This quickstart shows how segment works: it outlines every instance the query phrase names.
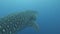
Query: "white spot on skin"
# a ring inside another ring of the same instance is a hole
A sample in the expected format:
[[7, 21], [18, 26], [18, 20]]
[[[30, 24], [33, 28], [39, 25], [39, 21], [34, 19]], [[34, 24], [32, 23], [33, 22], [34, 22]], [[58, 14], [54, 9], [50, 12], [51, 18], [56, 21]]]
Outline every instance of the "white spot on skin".
[[16, 30], [15, 26], [14, 28], [14, 32]]
[[15, 26], [16, 27], [17, 27], [16, 23]]
[[10, 34], [12, 33], [10, 30]]
[[3, 32], [5, 32], [5, 29], [3, 29]]
[[8, 21], [10, 21], [9, 19]]
[[9, 25], [6, 26], [9, 28]]

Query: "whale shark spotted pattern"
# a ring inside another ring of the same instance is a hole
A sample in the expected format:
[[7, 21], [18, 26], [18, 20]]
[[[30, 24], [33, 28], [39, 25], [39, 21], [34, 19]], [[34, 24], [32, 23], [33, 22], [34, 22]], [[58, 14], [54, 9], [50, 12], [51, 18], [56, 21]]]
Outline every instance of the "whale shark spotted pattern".
[[14, 34], [18, 31], [20, 31], [27, 27], [33, 27], [37, 32], [39, 29], [36, 23], [35, 24], [36, 18], [36, 12], [32, 11], [23, 11], [25, 12], [21, 12], [13, 13], [9, 15], [2, 18], [0, 18], [0, 34]]

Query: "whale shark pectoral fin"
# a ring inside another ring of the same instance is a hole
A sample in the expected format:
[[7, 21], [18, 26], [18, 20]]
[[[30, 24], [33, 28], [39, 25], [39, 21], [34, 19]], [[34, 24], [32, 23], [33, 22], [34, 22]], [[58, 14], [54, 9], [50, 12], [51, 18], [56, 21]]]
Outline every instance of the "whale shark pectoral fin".
[[30, 26], [37, 32], [39, 32], [39, 27], [37, 23], [35, 22], [30, 22], [30, 25], [28, 26]]
[[38, 24], [34, 23], [33, 22], [32, 26], [37, 33], [39, 31], [39, 27]]

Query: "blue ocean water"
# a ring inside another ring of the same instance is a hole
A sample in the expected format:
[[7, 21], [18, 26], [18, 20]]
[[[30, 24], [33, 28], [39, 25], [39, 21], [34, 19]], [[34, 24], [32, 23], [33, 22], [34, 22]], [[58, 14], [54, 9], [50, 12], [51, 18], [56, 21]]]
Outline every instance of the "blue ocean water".
[[27, 28], [22, 31], [21, 31], [16, 34], [60, 34], [60, 0], [0, 0], [0, 17], [2, 17], [8, 15], [8, 14], [16, 11], [29, 10], [33, 10], [38, 12], [37, 24], [39, 25], [40, 31], [39, 32], [35, 32], [32, 28]]

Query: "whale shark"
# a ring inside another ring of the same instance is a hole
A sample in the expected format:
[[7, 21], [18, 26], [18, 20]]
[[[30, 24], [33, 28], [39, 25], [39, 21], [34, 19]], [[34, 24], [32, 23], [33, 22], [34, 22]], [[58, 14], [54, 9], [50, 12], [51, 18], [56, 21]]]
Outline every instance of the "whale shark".
[[8, 15], [3, 17], [4, 18], [0, 18], [0, 34], [16, 34], [16, 32], [21, 31], [28, 27], [32, 27], [35, 31], [39, 31], [39, 28], [37, 23], [36, 22], [37, 17], [37, 13], [38, 12], [34, 11], [26, 10], [28, 11], [24, 11], [12, 13]]

